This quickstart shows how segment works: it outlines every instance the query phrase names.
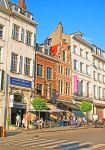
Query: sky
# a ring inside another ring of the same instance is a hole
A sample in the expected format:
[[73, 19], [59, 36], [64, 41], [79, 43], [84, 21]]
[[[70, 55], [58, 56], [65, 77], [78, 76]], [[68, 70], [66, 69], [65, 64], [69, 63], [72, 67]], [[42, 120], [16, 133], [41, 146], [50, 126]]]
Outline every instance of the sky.
[[[79, 31], [83, 33], [84, 34], [84, 38], [97, 46], [102, 49], [105, 50], [105, 0], [25, 0], [26, 2], [27, 10], [31, 12], [33, 14], [34, 18], [34, 20], [38, 23], [37, 30], [37, 43], [42, 43], [46, 37], [50, 35], [56, 28], [59, 22], [62, 22], [64, 30], [64, 33], [69, 34]], [[18, 3], [18, 0], [12, 0], [12, 2]]]

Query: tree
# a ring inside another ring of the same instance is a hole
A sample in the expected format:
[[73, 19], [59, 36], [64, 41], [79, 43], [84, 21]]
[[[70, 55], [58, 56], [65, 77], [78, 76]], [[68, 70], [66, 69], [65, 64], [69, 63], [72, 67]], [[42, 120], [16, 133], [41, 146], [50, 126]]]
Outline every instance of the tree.
[[[40, 121], [40, 112], [41, 110], [45, 110], [48, 109], [47, 104], [47, 100], [40, 97], [35, 97], [34, 99], [33, 97], [32, 104], [33, 108], [37, 111], [38, 111], [39, 117], [39, 123]], [[40, 122], [39, 124], [39, 129], [40, 127]]]
[[88, 122], [88, 112], [92, 110], [92, 106], [91, 102], [87, 101], [83, 101], [80, 106], [80, 110], [83, 112], [86, 112], [87, 120]]

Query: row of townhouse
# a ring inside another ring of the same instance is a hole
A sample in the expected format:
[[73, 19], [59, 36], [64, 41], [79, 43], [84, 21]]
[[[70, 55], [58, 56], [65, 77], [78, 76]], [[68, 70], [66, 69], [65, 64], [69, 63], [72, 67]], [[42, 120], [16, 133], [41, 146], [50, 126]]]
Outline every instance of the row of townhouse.
[[[83, 39], [83, 34], [80, 32], [76, 32], [72, 34], [65, 34], [63, 31], [63, 27], [61, 21], [58, 25], [55, 31], [49, 35], [47, 39], [45, 39], [44, 43], [36, 46], [36, 29], [37, 23], [33, 19], [32, 14], [26, 10], [25, 0], [19, 0], [19, 5], [14, 4], [8, 0], [1, 0], [0, 3], [0, 119], [1, 117], [0, 123], [1, 125], [5, 124], [6, 120], [6, 116], [9, 117], [11, 123], [14, 124], [16, 120], [16, 116], [18, 112], [23, 118], [23, 114], [27, 111], [33, 112], [33, 109], [31, 105], [31, 101], [32, 97], [37, 96], [41, 96], [48, 99], [48, 105], [50, 109], [54, 109], [58, 108], [66, 110], [66, 112], [73, 113], [76, 115], [82, 115], [79, 109], [79, 105], [83, 100], [87, 100], [91, 101], [93, 105], [93, 110], [88, 114], [91, 120], [93, 114], [98, 114], [100, 119], [105, 117], [105, 52], [100, 49], [96, 46]], [[42, 113], [43, 117], [45, 117], [46, 113]]]
[[[92, 110], [89, 114], [90, 119], [92, 119], [94, 115], [98, 115], [100, 121], [104, 116], [105, 118], [105, 52], [94, 45], [87, 41], [83, 38], [83, 34], [80, 32], [76, 32], [72, 34], [65, 34], [63, 31], [63, 27], [61, 22], [60, 22], [57, 27], [55, 31], [50, 34], [46, 40], [45, 40], [43, 45], [39, 45], [44, 48], [42, 52], [40, 48], [36, 52], [36, 58], [39, 52], [40, 53], [44, 53], [41, 55], [47, 55], [48, 58], [52, 57], [57, 60], [56, 61], [56, 75], [56, 81], [55, 85], [57, 94], [56, 99], [58, 106], [62, 106], [59, 108], [66, 108], [64, 109], [69, 110], [72, 112], [76, 115], [81, 115], [81, 113], [78, 106], [80, 105], [83, 100], [87, 100], [91, 102], [93, 106]], [[41, 84], [39, 85], [44, 86], [37, 74], [36, 75], [36, 84]], [[50, 65], [50, 63], [46, 64], [41, 64], [43, 69], [48, 65]], [[70, 84], [66, 84], [68, 79], [66, 77], [68, 73], [68, 75], [70, 80]], [[36, 60], [37, 65], [40, 65], [40, 62]], [[67, 44], [68, 50], [67, 52], [65, 48], [65, 47]], [[67, 69], [68, 63], [70, 65], [70, 69], [68, 66], [68, 72]], [[43, 56], [40, 55], [41, 58], [43, 63]], [[67, 93], [70, 93], [69, 97], [67, 97]], [[52, 77], [51, 79], [55, 80], [55, 76], [54, 78]], [[54, 71], [55, 73], [55, 69], [51, 71], [53, 72]], [[61, 49], [62, 53], [59, 53]], [[68, 88], [69, 92], [66, 92]], [[49, 52], [45, 52], [48, 51], [49, 49]], [[61, 105], [58, 104], [60, 103]]]
[[25, 9], [26, 8], [25, 3], [23, 0], [19, 0], [19, 4], [17, 5], [13, 3], [9, 0], [0, 0], [0, 125], [2, 125], [6, 123], [6, 116], [10, 119], [11, 123], [15, 125], [16, 117], [17, 113], [18, 113], [22, 116], [25, 112], [29, 110], [31, 98], [34, 91], [34, 73], [35, 53], [35, 47], [36, 43], [35, 39], [36, 33], [36, 23], [33, 19], [33, 18], [32, 14]]

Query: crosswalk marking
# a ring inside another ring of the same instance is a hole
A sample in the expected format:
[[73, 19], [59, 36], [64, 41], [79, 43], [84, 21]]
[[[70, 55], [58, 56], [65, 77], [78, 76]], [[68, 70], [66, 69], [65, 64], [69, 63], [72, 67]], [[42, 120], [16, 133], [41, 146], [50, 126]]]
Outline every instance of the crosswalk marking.
[[[64, 144], [60, 143], [55, 145], [52, 145], [44, 148], [52, 149], [55, 148], [60, 147], [61, 150], [63, 149], [63, 150], [67, 150], [67, 145], [72, 145], [79, 144], [79, 141], [75, 141], [71, 142], [66, 141]], [[66, 146], [66, 149], [65, 148]]]
[[100, 148], [101, 150], [102, 146], [104, 149], [105, 144], [101, 144], [93, 145], [92, 147], [92, 143], [88, 142], [84, 143], [80, 143], [80, 141], [74, 141], [70, 142], [69, 140], [65, 140], [64, 138], [64, 140], [52, 139], [45, 139], [34, 136], [32, 137], [26, 136], [28, 137], [20, 138], [17, 137], [17, 138], [6, 139], [6, 142], [11, 145], [13, 144], [14, 145], [25, 146], [29, 147], [27, 146], [34, 148], [38, 146], [39, 147], [47, 149], [51, 149], [64, 150], [76, 149], [76, 148], [80, 150], [94, 150]]
[[44, 147], [48, 145], [51, 145], [60, 143], [67, 142], [67, 140], [61, 140], [57, 141], [49, 143], [40, 144], [40, 146], [44, 146]]
[[43, 140], [45, 141], [40, 141], [36, 143], [33, 143], [25, 144], [25, 146], [36, 146], [40, 144], [48, 143], [51, 142], [51, 143], [55, 141], [56, 140]]
[[[23, 141], [13, 141], [12, 143], [16, 145], [21, 144], [25, 144], [26, 145], [28, 143], [38, 142], [40, 140], [38, 139], [36, 139], [32, 140], [34, 139], [27, 140], [27, 139]], [[40, 139], [41, 142], [42, 141], [47, 140], [45, 139]], [[9, 143], [10, 143], [10, 142], [9, 141]]]
[[95, 150], [93, 149], [99, 148], [105, 146], [105, 144], [98, 144], [93, 146], [92, 145], [91, 150]]
[[24, 138], [20, 139], [14, 139], [16, 138], [12, 139], [8, 139], [7, 142], [10, 141], [22, 141], [34, 139], [40, 139], [38, 138], [26, 138], [22, 139]]

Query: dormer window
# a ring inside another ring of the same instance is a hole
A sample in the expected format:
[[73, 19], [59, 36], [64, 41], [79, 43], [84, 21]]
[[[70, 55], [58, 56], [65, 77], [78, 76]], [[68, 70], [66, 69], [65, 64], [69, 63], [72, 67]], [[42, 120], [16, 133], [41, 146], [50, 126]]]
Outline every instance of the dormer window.
[[48, 55], [49, 55], [49, 51], [46, 47], [45, 49], [45, 54]]
[[52, 42], [52, 41], [51, 37], [49, 40], [48, 38], [48, 45], [51, 46]]

